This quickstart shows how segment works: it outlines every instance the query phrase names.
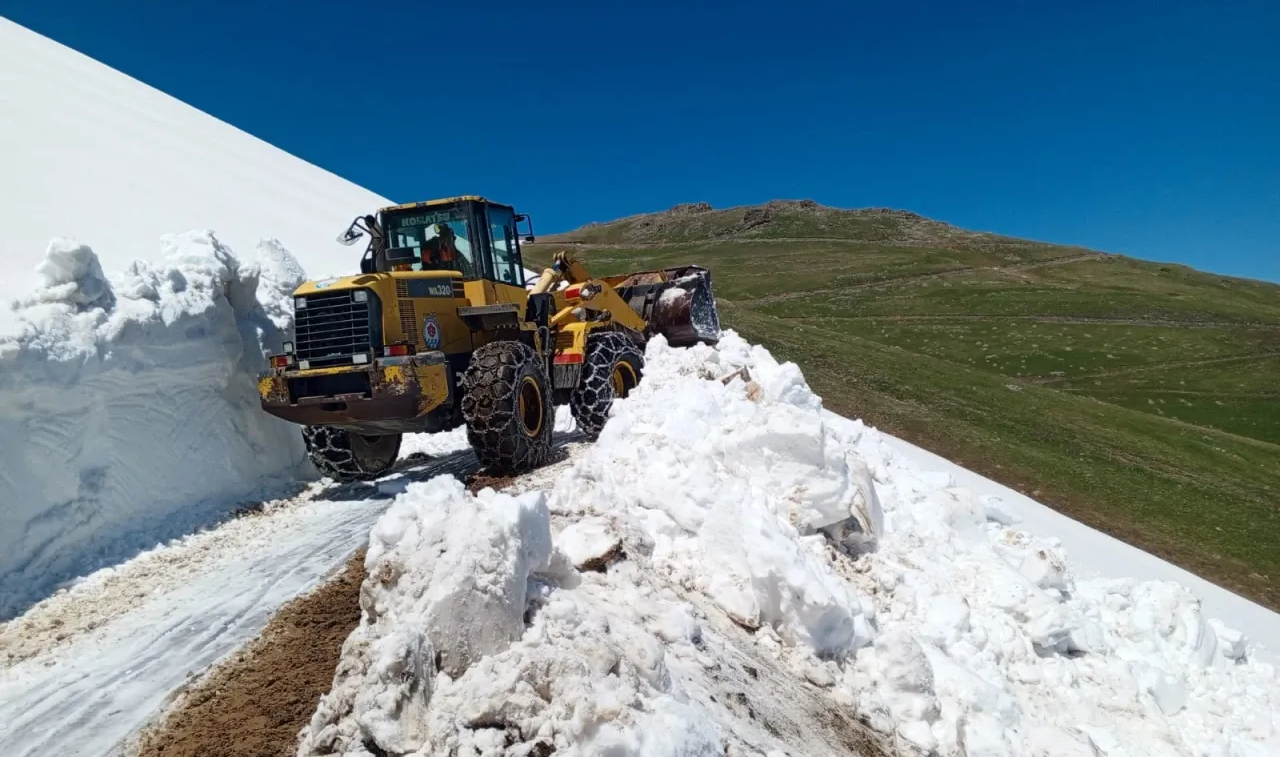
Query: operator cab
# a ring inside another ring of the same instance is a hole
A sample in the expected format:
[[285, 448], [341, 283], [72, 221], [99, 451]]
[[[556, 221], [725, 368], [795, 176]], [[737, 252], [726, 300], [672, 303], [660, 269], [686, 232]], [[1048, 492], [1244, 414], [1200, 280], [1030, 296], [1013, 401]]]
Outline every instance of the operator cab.
[[[458, 271], [464, 279], [484, 279], [521, 287], [526, 285], [518, 224], [529, 221], [528, 216], [516, 214], [511, 206], [494, 203], [476, 195], [390, 206], [380, 210], [377, 216], [358, 217], [338, 241], [351, 245], [367, 232], [371, 238], [361, 265], [361, 273], [404, 271]], [[524, 241], [533, 241], [531, 224]]]

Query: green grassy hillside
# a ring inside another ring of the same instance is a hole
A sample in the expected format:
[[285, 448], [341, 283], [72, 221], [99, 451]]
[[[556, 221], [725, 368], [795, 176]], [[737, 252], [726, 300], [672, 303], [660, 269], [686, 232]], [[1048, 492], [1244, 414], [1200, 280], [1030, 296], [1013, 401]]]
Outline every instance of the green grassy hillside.
[[719, 211], [695, 204], [543, 238], [526, 250], [531, 265], [545, 265], [556, 250], [569, 247], [598, 274], [695, 262], [711, 269], [724, 324], [799, 365], [831, 410], [856, 417], [1038, 498], [1077, 518], [1275, 609], [1280, 604], [1280, 286], [1082, 249], [970, 232], [897, 210], [834, 210], [808, 202], [778, 202]]

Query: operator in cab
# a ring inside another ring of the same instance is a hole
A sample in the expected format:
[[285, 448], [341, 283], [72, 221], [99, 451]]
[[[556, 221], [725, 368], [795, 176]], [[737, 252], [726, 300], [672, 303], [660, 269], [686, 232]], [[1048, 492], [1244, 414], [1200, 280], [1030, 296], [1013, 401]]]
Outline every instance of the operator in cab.
[[[418, 252], [421, 270], [442, 270], [457, 269], [466, 273], [470, 262], [458, 251], [456, 231], [447, 223], [438, 223], [433, 227], [436, 235], [421, 242]], [[392, 266], [392, 270], [403, 271], [414, 270], [411, 262]]]
[[422, 256], [425, 268], [428, 262], [432, 268], [449, 268], [456, 261], [459, 255], [456, 242], [456, 235], [450, 224], [440, 223], [435, 226], [436, 236], [425, 241], [422, 247]]

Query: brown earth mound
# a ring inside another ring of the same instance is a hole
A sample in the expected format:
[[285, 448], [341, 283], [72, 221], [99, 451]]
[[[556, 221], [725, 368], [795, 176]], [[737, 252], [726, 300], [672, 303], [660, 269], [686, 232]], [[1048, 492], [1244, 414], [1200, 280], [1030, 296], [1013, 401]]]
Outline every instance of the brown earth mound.
[[137, 753], [141, 757], [292, 757], [296, 751], [298, 734], [313, 713], [321, 696], [329, 690], [344, 642], [360, 619], [359, 592], [364, 576], [364, 549], [351, 558], [341, 573], [312, 592], [295, 599], [281, 608], [267, 625], [262, 634], [184, 693], [166, 718], [141, 735]]

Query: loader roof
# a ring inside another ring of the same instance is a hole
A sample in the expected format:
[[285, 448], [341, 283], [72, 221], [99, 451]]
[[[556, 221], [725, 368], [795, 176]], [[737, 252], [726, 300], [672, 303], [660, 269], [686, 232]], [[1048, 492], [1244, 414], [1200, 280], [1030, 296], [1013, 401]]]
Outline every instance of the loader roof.
[[482, 196], [472, 195], [457, 196], [420, 201], [382, 207], [378, 212], [383, 212], [424, 207], [431, 207], [469, 201], [499, 205], [510, 208], [512, 206], [493, 202]]

